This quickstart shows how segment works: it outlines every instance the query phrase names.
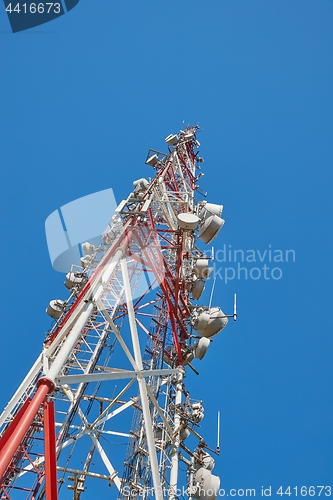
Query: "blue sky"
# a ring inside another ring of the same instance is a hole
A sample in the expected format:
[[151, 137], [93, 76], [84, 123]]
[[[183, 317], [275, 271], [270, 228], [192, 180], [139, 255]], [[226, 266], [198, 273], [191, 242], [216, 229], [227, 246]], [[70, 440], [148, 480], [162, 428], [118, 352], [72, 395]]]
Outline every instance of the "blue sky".
[[[62, 275], [52, 270], [46, 246], [44, 223], [50, 213], [76, 198], [111, 187], [119, 201], [130, 192], [135, 178], [153, 175], [144, 162], [149, 147], [165, 150], [164, 137], [188, 124], [199, 124], [203, 130], [199, 137], [205, 174], [200, 186], [209, 192], [208, 201], [223, 204], [226, 223], [215, 243], [215, 251], [228, 247], [245, 250], [294, 249], [296, 262], [265, 264], [283, 270], [281, 279], [234, 279], [226, 283], [218, 276], [213, 303], [232, 313], [232, 295], [237, 292], [239, 319], [220, 334], [200, 366], [200, 378], [189, 377], [193, 396], [204, 399], [206, 415], [202, 425], [207, 442], [215, 443], [216, 411], [221, 410], [221, 454], [214, 469], [226, 488], [272, 487], [332, 485], [333, 403], [331, 298], [332, 294], [332, 225], [333, 39], [333, 4], [331, 0], [183, 0], [130, 2], [81, 0], [77, 7], [59, 19], [27, 32], [12, 34], [4, 8], [0, 13], [1, 62], [0, 105], [2, 178], [0, 194], [2, 234], [2, 376], [0, 407], [5, 405], [38, 354], [50, 322], [44, 311], [50, 299], [66, 297]], [[238, 263], [215, 262], [222, 277], [225, 267], [235, 267]], [[246, 263], [248, 271], [264, 263]]]

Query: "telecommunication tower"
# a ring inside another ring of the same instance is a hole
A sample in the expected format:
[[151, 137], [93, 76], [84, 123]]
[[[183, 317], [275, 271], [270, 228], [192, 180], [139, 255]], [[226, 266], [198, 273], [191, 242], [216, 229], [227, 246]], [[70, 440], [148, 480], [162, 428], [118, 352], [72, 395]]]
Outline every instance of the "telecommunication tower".
[[[167, 137], [168, 154], [150, 149], [146, 161], [153, 171], [153, 178], [135, 180], [133, 192], [117, 206], [98, 247], [86, 241], [82, 246], [85, 256], [81, 258], [81, 266], [73, 265], [66, 276], [65, 285], [70, 293], [66, 300], [52, 300], [46, 311], [55, 321], [45, 339], [42, 350], [29, 372], [0, 416], [0, 499], [55, 500], [105, 498], [128, 500], [136, 498], [166, 500], [181, 498], [215, 500], [221, 479], [212, 473], [214, 465], [213, 453], [219, 453], [219, 443], [216, 449], [209, 448], [200, 433], [200, 422], [204, 415], [204, 406], [185, 385], [188, 370], [196, 372], [193, 361], [204, 357], [214, 336], [227, 325], [228, 319], [219, 306], [199, 305], [199, 301], [211, 272], [210, 260], [197, 243], [209, 244], [223, 227], [222, 206], [198, 200], [201, 159], [198, 154], [197, 127], [189, 127]], [[231, 318], [236, 319], [236, 303]]]

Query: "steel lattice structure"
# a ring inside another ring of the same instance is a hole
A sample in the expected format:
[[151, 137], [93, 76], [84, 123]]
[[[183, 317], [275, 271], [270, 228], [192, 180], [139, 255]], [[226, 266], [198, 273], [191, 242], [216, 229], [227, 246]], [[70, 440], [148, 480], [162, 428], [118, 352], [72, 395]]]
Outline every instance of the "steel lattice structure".
[[[91, 498], [89, 492], [97, 481], [105, 486], [105, 497], [127, 500], [141, 496], [146, 499], [178, 499], [177, 488], [182, 484], [190, 498], [202, 498], [204, 489], [218, 487], [219, 479], [211, 473], [214, 462], [199, 431], [198, 425], [203, 416], [202, 402], [192, 399], [185, 386], [186, 370], [195, 370], [191, 363], [194, 358], [202, 359], [213, 336], [227, 325], [227, 318], [219, 307], [199, 307], [196, 302], [200, 297], [210, 272], [209, 261], [197, 245], [198, 238], [207, 244], [215, 237], [224, 222], [221, 218], [222, 207], [198, 200], [197, 170], [202, 159], [198, 157], [197, 127], [188, 127], [183, 131], [167, 137], [168, 154], [150, 150], [146, 162], [155, 171], [152, 179], [140, 179], [134, 182], [134, 191], [116, 209], [98, 247], [85, 243], [81, 269], [74, 266], [66, 278], [66, 286], [71, 290], [68, 300], [49, 304], [49, 312], [57, 321], [48, 333], [41, 353], [0, 417], [0, 457], [1, 499], [40, 499]], [[186, 473], [180, 472], [179, 461], [186, 465]], [[184, 443], [188, 437], [191, 445]]]

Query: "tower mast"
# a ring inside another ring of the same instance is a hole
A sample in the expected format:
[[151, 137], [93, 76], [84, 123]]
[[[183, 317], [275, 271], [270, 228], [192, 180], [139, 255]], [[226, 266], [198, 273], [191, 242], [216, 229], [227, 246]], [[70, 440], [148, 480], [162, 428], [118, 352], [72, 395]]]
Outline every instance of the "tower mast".
[[[68, 299], [51, 301], [47, 311], [56, 321], [47, 335], [40, 354], [20, 386], [0, 416], [0, 459], [1, 499], [57, 500], [59, 490], [61, 499], [78, 499], [99, 480], [101, 489], [110, 489], [110, 497], [127, 500], [141, 496], [146, 499], [176, 500], [180, 486], [192, 498], [202, 498], [207, 490], [217, 491], [208, 498], [216, 499], [220, 479], [211, 473], [215, 461], [207, 452], [208, 446], [200, 434], [199, 424], [204, 415], [203, 402], [193, 399], [185, 384], [188, 370], [198, 373], [192, 363], [205, 356], [212, 338], [226, 326], [228, 318], [219, 307], [197, 305], [212, 270], [208, 259], [197, 243], [209, 244], [223, 226], [222, 206], [197, 200], [199, 191], [197, 170], [202, 159], [198, 157], [197, 127], [188, 127], [183, 131], [167, 137], [168, 153], [150, 150], [145, 163], [152, 168], [153, 175], [151, 179], [140, 178], [134, 182], [134, 190], [116, 209], [98, 247], [86, 242], [82, 246], [86, 254], [81, 260], [82, 267], [72, 266], [65, 283], [70, 292]], [[186, 465], [187, 474], [180, 471], [180, 462]]]

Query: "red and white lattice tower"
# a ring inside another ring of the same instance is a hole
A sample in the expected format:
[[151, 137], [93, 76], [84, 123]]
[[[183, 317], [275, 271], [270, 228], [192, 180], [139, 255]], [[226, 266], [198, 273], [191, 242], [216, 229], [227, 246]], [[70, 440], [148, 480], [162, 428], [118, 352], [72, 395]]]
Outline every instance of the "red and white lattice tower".
[[145, 162], [153, 169], [154, 178], [134, 181], [134, 192], [118, 206], [98, 247], [88, 243], [81, 245], [87, 255], [81, 259], [82, 267], [72, 266], [65, 283], [71, 294], [66, 301], [51, 301], [47, 311], [56, 321], [47, 335], [41, 353], [0, 417], [0, 455], [1, 499], [33, 499], [60, 500], [101, 497], [125, 500], [140, 497], [172, 500], [185, 495], [191, 498], [217, 498], [213, 490], [219, 487], [219, 478], [211, 473], [214, 462], [200, 433], [199, 423], [203, 417], [202, 402], [194, 399], [185, 386], [186, 370], [197, 372], [191, 361], [203, 358], [213, 336], [223, 329], [228, 320], [219, 307], [197, 305], [211, 271], [209, 260], [196, 244], [198, 239], [207, 245], [223, 226], [222, 206], [198, 200], [197, 170], [202, 159], [198, 157], [197, 127], [190, 127], [166, 138], [168, 155], [151, 149]]

